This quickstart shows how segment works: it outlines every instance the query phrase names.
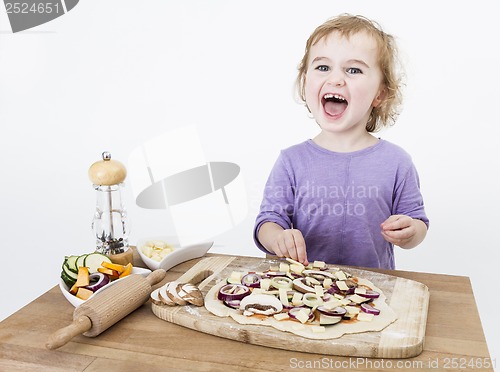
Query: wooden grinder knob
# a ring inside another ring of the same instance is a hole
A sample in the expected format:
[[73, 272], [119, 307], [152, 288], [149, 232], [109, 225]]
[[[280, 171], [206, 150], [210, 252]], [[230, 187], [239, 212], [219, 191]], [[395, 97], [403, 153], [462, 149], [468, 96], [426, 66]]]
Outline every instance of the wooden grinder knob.
[[90, 179], [94, 185], [100, 185], [107, 186], [114, 185], [122, 183], [125, 179], [127, 174], [125, 166], [121, 162], [111, 159], [111, 154], [108, 152], [103, 152], [102, 155], [103, 160], [98, 161], [92, 164], [89, 169], [88, 174]]

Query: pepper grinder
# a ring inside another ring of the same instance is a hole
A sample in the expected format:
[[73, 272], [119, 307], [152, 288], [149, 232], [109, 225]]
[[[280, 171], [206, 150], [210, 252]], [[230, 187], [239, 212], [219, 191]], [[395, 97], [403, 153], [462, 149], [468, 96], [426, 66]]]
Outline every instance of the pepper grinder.
[[93, 163], [89, 169], [88, 174], [91, 181], [96, 192], [96, 208], [92, 224], [92, 229], [95, 235], [96, 241], [96, 251], [105, 254], [115, 263], [125, 265], [133, 262], [133, 253], [128, 243], [129, 225], [126, 211], [122, 202], [121, 191], [127, 173], [125, 167], [121, 162], [111, 159], [111, 154], [108, 152], [102, 152], [102, 160]]

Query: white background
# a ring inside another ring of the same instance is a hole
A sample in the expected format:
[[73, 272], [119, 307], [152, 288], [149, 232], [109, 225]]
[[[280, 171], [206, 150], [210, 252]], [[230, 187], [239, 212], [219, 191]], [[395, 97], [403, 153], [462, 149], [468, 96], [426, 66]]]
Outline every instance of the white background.
[[[461, 1], [359, 1], [355, 3], [324, 1], [194, 1], [184, 2], [113, 0], [82, 0], [71, 12], [49, 23], [17, 34], [11, 32], [4, 9], [0, 6], [0, 230], [2, 259], [0, 320], [57, 284], [64, 255], [87, 253], [95, 248], [90, 226], [96, 198], [86, 171], [105, 149], [126, 164], [130, 151], [148, 139], [175, 128], [196, 124], [207, 160], [239, 163], [248, 192], [249, 216], [233, 230], [215, 238], [216, 245], [211, 251], [247, 255], [261, 255], [252, 242], [252, 228], [266, 178], [279, 150], [314, 136], [318, 128], [294, 99], [293, 86], [297, 65], [302, 56], [305, 41], [314, 28], [328, 18], [343, 12], [365, 15], [380, 22], [386, 31], [397, 36], [407, 73], [405, 108], [396, 125], [380, 135], [409, 151], [418, 169], [431, 227], [426, 240], [413, 251], [396, 250], [397, 269], [466, 276], [470, 277], [492, 358], [499, 358], [498, 311], [492, 303], [497, 294], [499, 212], [498, 147], [500, 67], [498, 7], [494, 1], [471, 2]], [[136, 207], [128, 184], [123, 193], [132, 222], [131, 243], [146, 236], [175, 233], [167, 212], [144, 210]], [[449, 309], [449, 317], [462, 316], [460, 306]]]

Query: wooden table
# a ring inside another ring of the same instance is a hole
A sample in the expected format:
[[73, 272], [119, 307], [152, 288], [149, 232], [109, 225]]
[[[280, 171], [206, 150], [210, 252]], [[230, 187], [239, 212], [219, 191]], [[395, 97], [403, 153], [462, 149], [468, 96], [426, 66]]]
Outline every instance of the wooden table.
[[[56, 286], [0, 323], [0, 371], [112, 371], [184, 371], [188, 370], [203, 371], [237, 370], [242, 371], [277, 371], [301, 369], [374, 370], [395, 370], [409, 368], [425, 370], [432, 369], [493, 370], [495, 361], [490, 358], [469, 278], [465, 277], [390, 270], [373, 270], [425, 283], [431, 291], [427, 322], [424, 351], [418, 356], [410, 359], [378, 359], [338, 357], [287, 351], [242, 343], [194, 331], [159, 319], [151, 311], [151, 306], [149, 302], [96, 338], [77, 336], [68, 344], [52, 352], [44, 347], [49, 335], [72, 322], [73, 309]], [[171, 269], [162, 283], [176, 279], [194, 265], [199, 260], [190, 260]], [[135, 256], [135, 263], [139, 266], [143, 265]]]

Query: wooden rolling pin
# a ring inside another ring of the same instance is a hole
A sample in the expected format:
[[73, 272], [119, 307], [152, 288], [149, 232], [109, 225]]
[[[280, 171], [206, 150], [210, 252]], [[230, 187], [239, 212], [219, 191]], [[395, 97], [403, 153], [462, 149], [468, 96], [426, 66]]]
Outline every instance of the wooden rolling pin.
[[64, 345], [77, 335], [82, 334], [88, 337], [95, 337], [144, 304], [148, 300], [152, 290], [152, 286], [162, 281], [166, 274], [166, 270], [159, 269], [154, 271], [146, 277], [136, 274], [130, 276], [115, 284], [98, 295], [89, 299], [74, 310], [73, 317], [73, 323], [68, 326], [57, 331], [51, 335], [46, 345], [47, 349], [55, 349]]

